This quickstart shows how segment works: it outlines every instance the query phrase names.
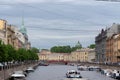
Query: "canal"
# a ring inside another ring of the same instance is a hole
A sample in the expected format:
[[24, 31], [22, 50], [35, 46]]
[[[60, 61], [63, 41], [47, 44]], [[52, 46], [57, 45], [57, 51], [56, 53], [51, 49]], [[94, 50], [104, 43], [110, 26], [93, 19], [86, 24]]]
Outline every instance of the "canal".
[[[26, 78], [26, 80], [65, 80], [66, 76], [65, 75], [68, 70], [75, 69], [76, 71], [77, 67], [78, 66], [74, 66], [62, 65], [50, 65], [48, 66], [40, 66], [33, 72], [29, 73], [29, 74]], [[82, 77], [86, 78], [90, 80], [116, 80], [111, 78], [110, 78], [100, 74], [99, 72], [93, 71], [81, 71], [81, 73]]]

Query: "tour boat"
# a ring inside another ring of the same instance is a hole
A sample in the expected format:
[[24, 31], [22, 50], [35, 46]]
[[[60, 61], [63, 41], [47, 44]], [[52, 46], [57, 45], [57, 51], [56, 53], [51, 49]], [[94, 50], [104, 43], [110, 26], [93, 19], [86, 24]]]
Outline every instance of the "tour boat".
[[81, 73], [75, 70], [70, 70], [66, 73], [66, 77], [69, 78], [82, 78], [81, 74], [79, 74]]

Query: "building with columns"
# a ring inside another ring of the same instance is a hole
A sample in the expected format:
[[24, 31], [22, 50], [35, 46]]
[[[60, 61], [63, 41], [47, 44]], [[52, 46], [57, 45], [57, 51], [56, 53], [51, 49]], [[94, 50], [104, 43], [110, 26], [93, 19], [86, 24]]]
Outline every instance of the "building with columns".
[[71, 53], [52, 53], [48, 50], [43, 49], [45, 50], [41, 50], [40, 54], [39, 55], [39, 60], [55, 61], [61, 61], [76, 62], [93, 62], [94, 59], [95, 61], [95, 53], [94, 49], [84, 48], [80, 49], [79, 49]]
[[71, 53], [72, 61], [85, 62], [93, 62], [94, 59], [95, 61], [95, 50], [94, 49], [86, 48], [81, 48], [83, 49], [79, 49]]

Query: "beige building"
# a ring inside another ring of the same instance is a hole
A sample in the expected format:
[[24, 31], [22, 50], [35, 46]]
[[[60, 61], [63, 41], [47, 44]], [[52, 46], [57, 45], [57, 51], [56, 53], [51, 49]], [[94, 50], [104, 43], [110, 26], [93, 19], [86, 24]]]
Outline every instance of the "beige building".
[[28, 37], [26, 32], [26, 28], [25, 30], [24, 25], [22, 25], [22, 29], [20, 30], [18, 30], [15, 26], [7, 24], [7, 21], [5, 20], [0, 19], [0, 39], [4, 44], [8, 44], [11, 45], [17, 49], [21, 48], [30, 49], [31, 47], [30, 41], [29, 43], [28, 41]]
[[77, 50], [71, 53], [71, 58], [72, 56], [71, 60], [73, 61], [84, 62], [93, 62], [95, 59], [95, 51], [96, 50], [87, 48], [83, 48], [78, 50]]
[[72, 61], [85, 62], [89, 61], [88, 60], [88, 49], [84, 48], [83, 49], [79, 49], [71, 53]]
[[120, 34], [116, 34], [118, 35], [113, 35], [113, 36], [108, 38], [107, 40], [106, 51], [107, 49], [106, 56], [106, 62], [111, 63], [113, 63], [120, 62]]
[[45, 50], [45, 49], [40, 52], [39, 59], [42, 60], [55, 61], [65, 61], [78, 62], [91, 62], [95, 60], [95, 53], [94, 49], [84, 48], [79, 50], [78, 50], [71, 53], [72, 54], [68, 53], [52, 53], [48, 50]]
[[48, 60], [48, 57], [46, 57], [52, 53], [50, 51], [46, 49], [42, 49], [39, 54], [39, 60]]
[[6, 33], [7, 25], [7, 21], [5, 20], [0, 19], [0, 40], [6, 44], [7, 44], [7, 38]]
[[50, 61], [63, 61], [64, 59], [64, 54], [58, 53], [53, 53], [49, 55], [47, 55], [47, 60]]
[[96, 53], [95, 54], [95, 49], [90, 49], [88, 55], [88, 62], [94, 62], [95, 61], [95, 57]]
[[15, 33], [14, 26], [10, 25], [7, 25], [7, 44], [14, 46], [16, 45], [14, 44], [16, 44], [14, 40], [15, 40]]
[[114, 49], [114, 51], [113, 49], [114, 55], [113, 54], [114, 58], [113, 56], [113, 62], [116, 62], [114, 63], [119, 62], [120, 62], [120, 34], [118, 34], [114, 36], [114, 46], [113, 44]]
[[26, 49], [28, 50], [31, 49], [31, 43], [29, 41], [26, 45]]
[[39, 60], [43, 60], [54, 61], [69, 61], [71, 57], [70, 54], [66, 53], [51, 53], [50, 50], [44, 49], [42, 49], [39, 55]]
[[64, 61], [70, 61], [71, 59], [71, 54], [70, 53], [66, 53], [66, 55], [65, 53], [63, 57]]

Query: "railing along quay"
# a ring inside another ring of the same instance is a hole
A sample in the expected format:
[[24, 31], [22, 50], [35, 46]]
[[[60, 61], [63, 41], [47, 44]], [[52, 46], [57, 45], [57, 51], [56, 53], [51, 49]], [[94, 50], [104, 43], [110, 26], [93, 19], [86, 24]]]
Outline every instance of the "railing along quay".
[[14, 71], [20, 70], [24, 71], [25, 70], [30, 66], [32, 67], [38, 65], [38, 62], [32, 62], [30, 63], [25, 63], [15, 64], [11, 64], [3, 66], [0, 67], [0, 80], [8, 80], [8, 79]]

